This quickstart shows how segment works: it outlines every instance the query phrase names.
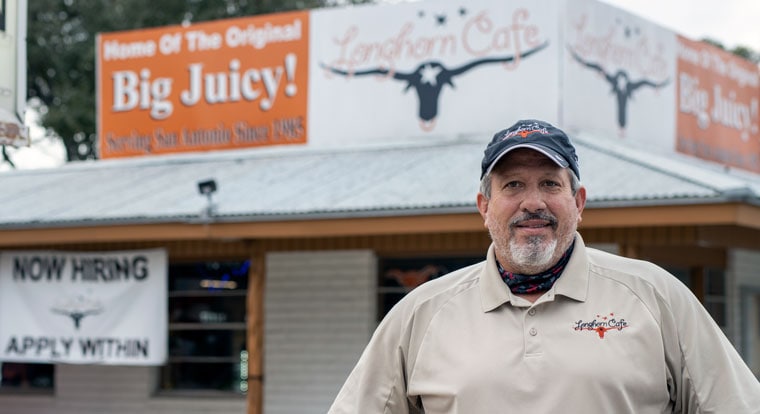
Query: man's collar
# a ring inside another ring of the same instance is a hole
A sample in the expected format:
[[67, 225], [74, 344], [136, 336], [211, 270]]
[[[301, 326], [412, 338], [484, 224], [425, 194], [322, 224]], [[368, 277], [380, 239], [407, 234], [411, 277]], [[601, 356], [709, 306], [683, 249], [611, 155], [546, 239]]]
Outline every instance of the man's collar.
[[581, 302], [586, 300], [588, 292], [589, 267], [586, 247], [580, 234], [576, 233], [574, 250], [568, 263], [558, 280], [554, 284], [553, 289], [556, 295], [562, 295]]
[[[586, 301], [588, 289], [588, 262], [585, 245], [580, 235], [576, 233], [574, 250], [568, 263], [562, 274], [550, 290], [556, 295], [562, 295], [578, 301]], [[489, 312], [512, 300], [513, 296], [499, 274], [497, 267], [495, 255], [495, 248], [492, 243], [488, 250], [485, 266], [481, 272], [479, 285], [483, 312]]]
[[495, 245], [492, 243], [488, 250], [485, 265], [481, 272], [479, 286], [483, 312], [488, 312], [494, 310], [503, 304], [510, 301], [511, 297], [508, 286], [502, 280], [498, 270], [495, 255]]

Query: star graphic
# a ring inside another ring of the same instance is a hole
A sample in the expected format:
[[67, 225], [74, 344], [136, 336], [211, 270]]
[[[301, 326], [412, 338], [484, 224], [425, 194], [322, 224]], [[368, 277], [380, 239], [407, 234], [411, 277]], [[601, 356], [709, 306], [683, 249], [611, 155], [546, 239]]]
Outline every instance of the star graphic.
[[430, 84], [434, 86], [437, 84], [437, 75], [443, 70], [439, 67], [434, 67], [428, 64], [423, 67], [420, 73], [421, 77], [421, 82]]

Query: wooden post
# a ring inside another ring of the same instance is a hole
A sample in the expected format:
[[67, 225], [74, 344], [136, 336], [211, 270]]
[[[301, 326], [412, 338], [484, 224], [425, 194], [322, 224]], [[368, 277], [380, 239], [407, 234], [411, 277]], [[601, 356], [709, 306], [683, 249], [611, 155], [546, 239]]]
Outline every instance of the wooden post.
[[636, 259], [640, 258], [639, 255], [639, 250], [638, 246], [631, 244], [622, 244], [620, 247], [621, 255], [630, 258]]
[[690, 273], [692, 284], [691, 288], [695, 295], [704, 306], [705, 303], [705, 295], [706, 289], [705, 272], [703, 267], [699, 266], [695, 266], [690, 269]]
[[247, 295], [247, 335], [248, 369], [247, 414], [262, 414], [263, 410], [264, 336], [264, 295], [266, 274], [265, 273], [265, 253], [258, 245], [254, 245], [249, 273], [249, 283]]

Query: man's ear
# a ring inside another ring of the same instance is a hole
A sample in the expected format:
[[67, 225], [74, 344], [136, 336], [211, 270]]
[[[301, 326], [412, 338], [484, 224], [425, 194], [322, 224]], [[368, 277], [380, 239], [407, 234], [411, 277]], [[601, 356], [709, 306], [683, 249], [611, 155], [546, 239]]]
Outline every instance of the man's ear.
[[484, 220], [486, 220], [486, 214], [488, 210], [488, 206], [489, 200], [486, 196], [479, 192], [477, 195], [477, 206], [480, 213]]
[[576, 193], [575, 198], [576, 207], [578, 208], [578, 222], [582, 221], [582, 213], [585, 207], [586, 201], [586, 191], [585, 187], [581, 186]]

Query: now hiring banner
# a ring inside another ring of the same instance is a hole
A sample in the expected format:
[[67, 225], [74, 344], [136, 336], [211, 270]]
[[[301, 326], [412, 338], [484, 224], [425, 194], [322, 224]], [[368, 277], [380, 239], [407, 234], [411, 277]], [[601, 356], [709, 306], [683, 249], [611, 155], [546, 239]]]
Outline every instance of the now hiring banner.
[[127, 365], [163, 365], [167, 356], [167, 254], [163, 249], [152, 250], [81, 253], [38, 251], [0, 252], [0, 361]]

